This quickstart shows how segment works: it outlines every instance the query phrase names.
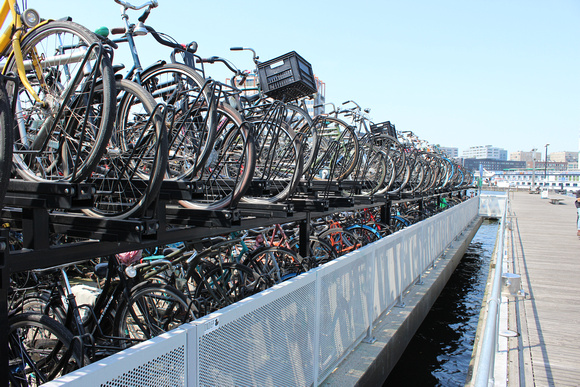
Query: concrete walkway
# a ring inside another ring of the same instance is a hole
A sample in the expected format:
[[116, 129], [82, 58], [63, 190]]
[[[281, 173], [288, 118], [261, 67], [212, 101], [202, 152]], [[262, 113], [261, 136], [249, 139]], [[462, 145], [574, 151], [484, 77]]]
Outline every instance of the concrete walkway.
[[580, 386], [580, 240], [576, 233], [576, 209], [574, 205], [574, 198], [551, 193], [550, 198], [564, 199], [558, 204], [551, 204], [551, 201], [525, 192], [510, 193], [511, 208], [507, 218], [511, 223], [511, 229], [508, 234], [508, 271], [520, 274], [525, 297], [509, 297], [508, 310], [508, 330], [520, 333], [517, 337], [508, 339], [508, 361], [507, 386]]

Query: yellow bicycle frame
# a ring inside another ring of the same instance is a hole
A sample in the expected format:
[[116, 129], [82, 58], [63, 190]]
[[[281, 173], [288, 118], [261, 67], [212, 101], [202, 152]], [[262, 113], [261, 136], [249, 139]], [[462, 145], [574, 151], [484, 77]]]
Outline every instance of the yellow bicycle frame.
[[[39, 97], [32, 87], [27, 78], [21, 48], [22, 33], [26, 28], [22, 22], [21, 15], [16, 12], [16, 0], [4, 0], [0, 12], [0, 25], [3, 25], [7, 19], [9, 10], [13, 19], [0, 36], [0, 53], [5, 53], [11, 43], [12, 49], [10, 55], [14, 55], [14, 59], [16, 63], [20, 80], [25, 88], [36, 101], [44, 105], [44, 103]], [[40, 60], [35, 54], [35, 50], [32, 53], [32, 64], [39, 80], [44, 84], [40, 62]], [[43, 25], [49, 21], [38, 24]], [[2, 71], [5, 75], [6, 68]]]

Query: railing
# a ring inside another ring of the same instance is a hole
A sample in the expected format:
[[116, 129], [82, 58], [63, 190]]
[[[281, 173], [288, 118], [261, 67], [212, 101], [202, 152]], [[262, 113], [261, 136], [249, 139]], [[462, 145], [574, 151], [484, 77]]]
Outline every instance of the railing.
[[499, 309], [501, 301], [501, 293], [503, 261], [507, 253], [504, 247], [504, 242], [506, 235], [506, 220], [508, 204], [507, 195], [503, 203], [501, 220], [496, 240], [495, 259], [495, 266], [492, 289], [487, 306], [487, 313], [484, 332], [481, 342], [481, 351], [479, 356], [479, 360], [474, 378], [476, 387], [481, 387], [493, 385], [493, 372], [498, 341], [499, 313]]
[[508, 193], [500, 195], [489, 195], [485, 194], [479, 195], [480, 201], [479, 211], [479, 215], [496, 218], [501, 218], [505, 214], [506, 204], [508, 200]]
[[134, 385], [185, 385], [190, 386], [225, 385], [318, 385], [328, 376], [353, 347], [371, 336], [374, 323], [401, 300], [403, 295], [478, 215], [479, 198], [474, 198], [318, 268], [186, 325], [79, 370], [47, 385], [58, 385], [69, 382], [74, 386], [100, 385], [105, 386]]

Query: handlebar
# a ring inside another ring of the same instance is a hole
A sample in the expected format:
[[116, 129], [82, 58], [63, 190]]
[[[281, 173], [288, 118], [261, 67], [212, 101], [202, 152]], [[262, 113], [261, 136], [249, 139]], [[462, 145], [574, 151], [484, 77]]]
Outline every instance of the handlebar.
[[209, 58], [202, 58], [198, 60], [199, 61], [197, 62], [214, 64], [216, 62], [220, 62], [224, 64], [227, 68], [235, 74], [238, 75], [242, 75], [242, 72], [234, 67], [233, 66], [230, 62], [223, 58], [217, 56], [213, 56]]
[[150, 8], [154, 8], [158, 6], [158, 1], [156, 0], [150, 0], [143, 4], [139, 6], [135, 6], [126, 1], [120, 0], [114, 0], [116, 3], [122, 6], [126, 9], [140, 10], [146, 7]]
[[359, 104], [352, 100], [349, 100], [342, 103], [342, 105], [344, 105], [349, 103], [353, 103], [358, 109], [359, 110], [361, 110], [361, 108]]
[[253, 60], [256, 65], [258, 64], [259, 57], [254, 49], [247, 47], [232, 47], [231, 46], [230, 51], [241, 51], [245, 50], [250, 51], [253, 53]]
[[[163, 45], [174, 49], [180, 51], [188, 52], [194, 54], [197, 50], [198, 46], [196, 42], [194, 41], [186, 45], [175, 42], [163, 37], [168, 35], [158, 33], [156, 30], [149, 26], [144, 26], [157, 42]], [[127, 32], [127, 28], [122, 27], [111, 28], [111, 34], [115, 35], [124, 34]]]
[[216, 62], [220, 62], [224, 64], [233, 74], [234, 72], [234, 77], [232, 77], [231, 82], [232, 86], [237, 89], [235, 82], [235, 77], [242, 77], [237, 83], [238, 86], [242, 86], [247, 78], [249, 74], [242, 71], [234, 67], [232, 63], [226, 59], [217, 56], [213, 56], [209, 58], [202, 58], [197, 60], [197, 62], [214, 64]]

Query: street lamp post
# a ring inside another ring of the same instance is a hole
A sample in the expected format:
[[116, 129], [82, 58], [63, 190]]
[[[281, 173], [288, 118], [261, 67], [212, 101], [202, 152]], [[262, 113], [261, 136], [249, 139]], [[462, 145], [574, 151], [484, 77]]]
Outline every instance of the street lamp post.
[[547, 143], [545, 146], [545, 162], [544, 179], [544, 186], [547, 186], [547, 172], [548, 154], [548, 146], [551, 144]]
[[538, 150], [535, 148], [533, 149], [532, 150], [532, 163], [533, 161], [532, 168], [532, 182], [531, 191], [534, 191], [535, 189], [535, 152]]

